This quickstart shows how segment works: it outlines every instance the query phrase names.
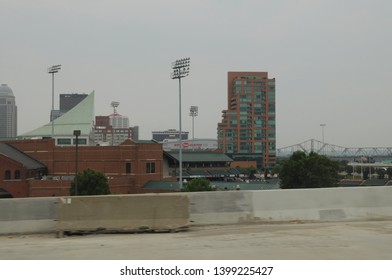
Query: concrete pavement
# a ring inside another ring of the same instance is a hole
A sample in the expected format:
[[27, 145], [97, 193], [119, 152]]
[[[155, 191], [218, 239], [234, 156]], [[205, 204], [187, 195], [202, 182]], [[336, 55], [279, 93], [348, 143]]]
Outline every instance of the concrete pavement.
[[26, 235], [8, 235], [0, 236], [0, 259], [5, 260], [40, 260], [44, 259], [79, 260], [85, 259], [89, 260], [106, 259], [118, 260], [125, 259], [136, 259], [140, 260], [159, 259], [171, 260], [176, 259], [238, 259], [242, 260], [251, 259], [294, 259], [305, 260], [309, 259], [324, 260], [330, 259], [343, 260], [347, 259], [358, 260], [385, 259], [392, 260], [392, 220], [379, 221], [307, 223], [257, 224], [212, 226], [195, 226], [186, 231], [174, 233], [108, 234], [75, 235], [63, 238], [56, 238], [54, 234]]

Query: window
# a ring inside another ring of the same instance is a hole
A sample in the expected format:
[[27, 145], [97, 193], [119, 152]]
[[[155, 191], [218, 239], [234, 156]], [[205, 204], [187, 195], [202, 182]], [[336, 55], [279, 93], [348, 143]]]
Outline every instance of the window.
[[155, 173], [155, 163], [153, 162], [149, 163], [146, 163], [146, 173]]
[[271, 91], [268, 93], [268, 102], [273, 103], [275, 102], [275, 92]]
[[251, 149], [251, 143], [249, 142], [241, 142], [240, 145], [240, 153], [248, 153], [252, 152]]
[[236, 127], [237, 125], [237, 116], [230, 116], [230, 126], [232, 127]]
[[271, 113], [275, 113], [275, 103], [270, 103], [268, 107], [268, 112]]
[[262, 153], [263, 152], [262, 147], [262, 143], [260, 142], [255, 142], [254, 145], [254, 152], [258, 153]]
[[58, 139], [57, 140], [57, 144], [60, 145], [71, 145], [71, 139], [64, 138], [60, 138]]
[[15, 170], [14, 174], [14, 178], [16, 179], [20, 179], [20, 170]]
[[226, 146], [226, 153], [233, 153], [233, 143], [227, 143]]
[[252, 87], [248, 86], [244, 87], [244, 90], [245, 94], [251, 94], [252, 92]]
[[262, 140], [262, 130], [258, 129], [255, 129], [254, 132], [254, 140]]
[[130, 174], [131, 172], [131, 163], [127, 162], [125, 166], [125, 170], [126, 174]]
[[[78, 144], [81, 145], [86, 145], [87, 143], [87, 139], [83, 138], [78, 138]], [[75, 146], [76, 142], [76, 139], [73, 139], [73, 143]]]
[[10, 180], [11, 178], [11, 171], [10, 170], [6, 170], [5, 172], [4, 179], [6, 180]]

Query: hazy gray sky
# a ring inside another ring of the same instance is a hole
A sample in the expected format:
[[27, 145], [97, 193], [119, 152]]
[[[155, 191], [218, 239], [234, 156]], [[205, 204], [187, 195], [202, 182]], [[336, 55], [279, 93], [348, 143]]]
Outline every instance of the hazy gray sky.
[[191, 57], [191, 73], [182, 83], [183, 130], [191, 131], [191, 119], [188, 115], [190, 105], [199, 106], [199, 115], [195, 120], [195, 138], [216, 138], [217, 123], [221, 121], [221, 111], [227, 108], [227, 71], [268, 71], [271, 78], [275, 77], [277, 86], [277, 146], [282, 147], [314, 138], [321, 140], [321, 123], [325, 123], [325, 142], [344, 146], [392, 146], [391, 106], [392, 102], [392, 0], [304, 0], [300, 1], [278, 0], [193, 0], [137, 0], [0, 0], [0, 83], [7, 83], [14, 92], [18, 108], [18, 134], [27, 132], [48, 122], [51, 105], [51, 76], [46, 72], [49, 66], [62, 63], [62, 68], [55, 78], [55, 109], [59, 106], [58, 93], [89, 93], [95, 89], [95, 115], [111, 114], [110, 101], [120, 101], [119, 113], [129, 116], [131, 125], [139, 125], [142, 139], [151, 139], [151, 130], [178, 129], [178, 80], [170, 80], [171, 62], [182, 57]]

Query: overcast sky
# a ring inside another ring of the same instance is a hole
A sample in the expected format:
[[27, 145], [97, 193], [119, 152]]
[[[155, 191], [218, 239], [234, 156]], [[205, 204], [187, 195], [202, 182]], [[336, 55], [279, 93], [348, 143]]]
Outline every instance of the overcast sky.
[[227, 108], [227, 71], [267, 71], [270, 78], [276, 78], [277, 148], [284, 147], [313, 138], [322, 140], [322, 123], [326, 125], [324, 132], [326, 142], [347, 147], [392, 147], [392, 126], [391, 122], [392, 102], [392, 0], [304, 0], [300, 1], [278, 0], [164, 0], [0, 0], [0, 83], [8, 84], [13, 90], [18, 108], [18, 134], [24, 133], [48, 123], [51, 106], [51, 76], [46, 72], [49, 66], [62, 63], [62, 68], [55, 78], [55, 109], [59, 106], [59, 93], [89, 93], [95, 89], [95, 115], [107, 115], [111, 113], [110, 101], [120, 101], [118, 112], [129, 117], [131, 126], [139, 125], [141, 139], [151, 139], [151, 132], [155, 130], [178, 129], [178, 81], [170, 79], [171, 61], [185, 57], [191, 57], [190, 75], [182, 81], [183, 130], [192, 132], [189, 106], [199, 106], [199, 115], [195, 120], [195, 138], [216, 138], [217, 123], [221, 121], [221, 111]]

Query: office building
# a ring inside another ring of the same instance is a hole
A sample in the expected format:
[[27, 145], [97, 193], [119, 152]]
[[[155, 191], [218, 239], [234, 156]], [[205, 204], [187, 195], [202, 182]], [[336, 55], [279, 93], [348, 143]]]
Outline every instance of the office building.
[[50, 119], [51, 121], [63, 115], [73, 108], [88, 96], [88, 94], [82, 94], [73, 93], [69, 94], [60, 94], [60, 109], [51, 111], [51, 114]]
[[60, 110], [65, 111], [71, 110], [73, 108], [78, 104], [89, 95], [87, 94], [83, 94], [73, 93], [71, 94], [60, 94]]
[[95, 116], [94, 137], [95, 143], [105, 146], [110, 145], [119, 145], [129, 138], [136, 141], [139, 140], [139, 126], [129, 127], [129, 118], [116, 113], [106, 116]]
[[0, 138], [11, 138], [17, 136], [17, 107], [15, 102], [15, 98], [12, 89], [6, 84], [1, 84], [0, 89]]
[[267, 72], [228, 72], [228, 83], [227, 110], [222, 110], [222, 120], [218, 125], [218, 145], [221, 150], [236, 161], [257, 161], [257, 168], [268, 168], [273, 166], [276, 162], [276, 137], [275, 114], [275, 78], [269, 79]]

